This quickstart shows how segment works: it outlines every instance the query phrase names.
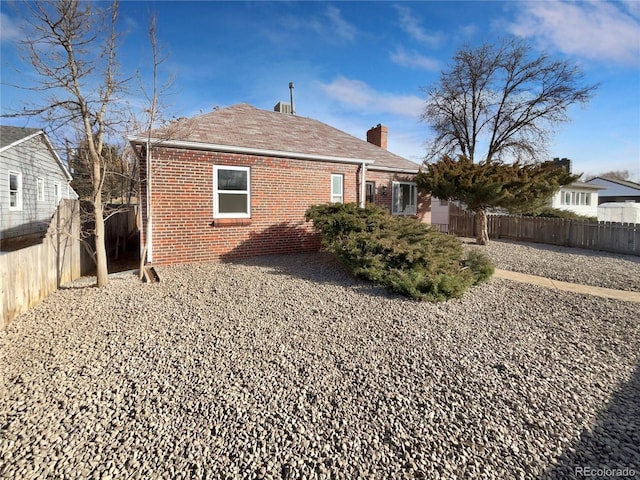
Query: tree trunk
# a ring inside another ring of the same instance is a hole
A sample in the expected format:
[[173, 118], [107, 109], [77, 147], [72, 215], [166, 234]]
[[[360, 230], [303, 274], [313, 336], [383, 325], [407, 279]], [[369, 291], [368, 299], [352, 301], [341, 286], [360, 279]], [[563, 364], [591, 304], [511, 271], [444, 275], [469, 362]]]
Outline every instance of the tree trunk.
[[[141, 255], [140, 260], [139, 275], [139, 279], [143, 281], [144, 275], [144, 268], [146, 263], [149, 241], [151, 233], [151, 214], [147, 215], [145, 228], [143, 249]], [[147, 203], [147, 211], [149, 211], [149, 206]]]
[[95, 150], [93, 142], [93, 138], [89, 137], [88, 139], [92, 162], [93, 180], [94, 229], [95, 248], [96, 256], [96, 279], [97, 287], [102, 287], [108, 285], [108, 270], [106, 250], [105, 224], [103, 211], [102, 198], [102, 189], [104, 178], [99, 155]]
[[486, 245], [489, 243], [488, 228], [488, 224], [487, 213], [486, 209], [479, 209], [475, 211], [476, 215], [477, 223], [477, 235], [476, 240], [478, 245]]
[[94, 200], [95, 232], [96, 269], [97, 286], [102, 287], [108, 285], [108, 272], [106, 248], [105, 244], [106, 240], [105, 235], [105, 224], [102, 209], [102, 199], [99, 193]]

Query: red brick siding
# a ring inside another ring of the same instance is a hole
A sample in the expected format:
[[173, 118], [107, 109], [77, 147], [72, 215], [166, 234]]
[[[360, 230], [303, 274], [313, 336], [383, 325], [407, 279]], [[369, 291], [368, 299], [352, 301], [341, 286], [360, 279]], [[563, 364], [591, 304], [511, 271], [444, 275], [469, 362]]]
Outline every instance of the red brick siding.
[[[331, 173], [344, 174], [344, 202], [358, 202], [358, 165], [288, 159], [179, 149], [158, 148], [153, 151], [152, 180], [153, 229], [152, 258], [154, 264], [202, 262], [242, 256], [280, 254], [316, 250], [319, 246], [319, 239], [313, 232], [311, 225], [305, 222], [304, 214], [309, 205], [329, 202], [331, 191]], [[246, 166], [251, 167], [251, 219], [240, 222], [217, 221], [213, 217], [213, 165]], [[146, 214], [146, 197], [142, 196], [143, 214]]]

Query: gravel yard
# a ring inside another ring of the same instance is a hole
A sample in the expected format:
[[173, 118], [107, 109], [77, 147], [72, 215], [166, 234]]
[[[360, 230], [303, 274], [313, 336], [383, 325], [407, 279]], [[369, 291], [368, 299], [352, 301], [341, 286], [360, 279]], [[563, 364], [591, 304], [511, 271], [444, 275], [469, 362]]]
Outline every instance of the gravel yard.
[[531, 243], [523, 243], [492, 240], [487, 246], [477, 246], [474, 239], [464, 239], [466, 245], [470, 248], [478, 248], [492, 259], [497, 268], [523, 273], [547, 277], [555, 280], [629, 291], [640, 291], [640, 256], [620, 255], [588, 250]]
[[[232, 263], [160, 267], [161, 283], [141, 284], [132, 274], [122, 274], [101, 290], [79, 284], [58, 291], [0, 333], [0, 478], [496, 478], [580, 478], [585, 469], [630, 469], [640, 476], [640, 329], [637, 304], [580, 295], [495, 279], [470, 291], [463, 299], [439, 304], [420, 303], [385, 293], [383, 289], [352, 279], [326, 253], [250, 259]], [[525, 273], [548, 275], [580, 262], [564, 251], [496, 242], [486, 249], [500, 268], [533, 268]], [[574, 281], [600, 278], [601, 286], [624, 288], [640, 278], [638, 261], [579, 252], [588, 262], [571, 274]]]

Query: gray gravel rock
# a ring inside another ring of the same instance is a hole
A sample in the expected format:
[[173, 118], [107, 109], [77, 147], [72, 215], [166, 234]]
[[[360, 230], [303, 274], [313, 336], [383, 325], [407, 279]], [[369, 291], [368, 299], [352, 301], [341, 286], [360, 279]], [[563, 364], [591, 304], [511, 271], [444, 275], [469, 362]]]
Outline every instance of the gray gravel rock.
[[467, 248], [477, 248], [491, 258], [497, 268], [517, 272], [541, 276], [555, 280], [607, 288], [631, 291], [640, 291], [640, 257], [636, 256], [612, 254], [603, 252], [541, 244], [491, 240], [488, 246], [477, 246], [474, 239], [463, 239]]
[[350, 277], [325, 253], [251, 259], [233, 263], [188, 265], [159, 268], [161, 283], [141, 284], [134, 275], [114, 277], [106, 289], [75, 285], [59, 290], [0, 333], [0, 478], [567, 478], [576, 467], [623, 466], [640, 471], [639, 372], [640, 333], [637, 304], [556, 291], [496, 279], [470, 290], [463, 299], [437, 304], [414, 302]]

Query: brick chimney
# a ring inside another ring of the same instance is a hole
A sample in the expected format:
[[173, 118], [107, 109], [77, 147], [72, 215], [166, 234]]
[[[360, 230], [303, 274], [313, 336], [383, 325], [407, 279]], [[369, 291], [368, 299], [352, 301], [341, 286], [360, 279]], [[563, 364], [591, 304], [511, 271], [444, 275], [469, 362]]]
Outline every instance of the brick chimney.
[[367, 142], [371, 143], [386, 150], [387, 148], [388, 127], [381, 124], [379, 124], [375, 127], [373, 127], [367, 131]]

